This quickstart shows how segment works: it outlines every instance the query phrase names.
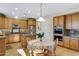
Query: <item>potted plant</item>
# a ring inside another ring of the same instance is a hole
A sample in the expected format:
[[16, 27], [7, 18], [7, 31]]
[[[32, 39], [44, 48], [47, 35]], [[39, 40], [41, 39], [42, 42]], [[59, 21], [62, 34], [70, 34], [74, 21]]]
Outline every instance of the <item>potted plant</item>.
[[42, 41], [43, 36], [44, 38], [44, 32], [41, 32], [37, 34], [38, 38], [40, 38], [41, 43]]

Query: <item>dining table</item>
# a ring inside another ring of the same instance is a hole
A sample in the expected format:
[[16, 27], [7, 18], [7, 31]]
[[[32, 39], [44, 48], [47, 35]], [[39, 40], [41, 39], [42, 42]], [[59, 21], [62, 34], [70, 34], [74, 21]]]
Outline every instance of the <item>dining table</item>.
[[28, 41], [27, 46], [28, 51], [29, 49], [29, 55], [32, 56], [33, 55], [32, 52], [39, 52], [37, 53], [44, 51], [44, 49], [47, 49], [52, 52], [55, 47], [55, 42], [51, 41], [52, 42], [45, 42], [41, 41], [38, 39], [33, 39], [35, 40]]

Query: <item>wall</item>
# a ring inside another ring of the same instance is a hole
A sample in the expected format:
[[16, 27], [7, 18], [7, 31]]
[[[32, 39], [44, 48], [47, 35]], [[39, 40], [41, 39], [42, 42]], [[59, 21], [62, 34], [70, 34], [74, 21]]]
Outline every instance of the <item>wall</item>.
[[[58, 13], [54, 15], [50, 16], [51, 15], [43, 17], [46, 21], [41, 23], [41, 28], [42, 30], [45, 34], [44, 41], [47, 42], [53, 41], [53, 16], [65, 15], [66, 14], [74, 13], [79, 11], [79, 9], [74, 9], [76, 10], [72, 10], [64, 12]], [[38, 33], [38, 28], [37, 31]]]
[[[53, 20], [52, 22], [53, 17], [51, 16], [47, 16], [43, 17], [45, 20], [45, 22], [42, 22], [40, 26], [43, 33], [44, 31], [45, 35], [43, 42], [44, 41], [45, 42], [49, 42], [53, 41]], [[37, 31], [38, 33], [38, 30]]]

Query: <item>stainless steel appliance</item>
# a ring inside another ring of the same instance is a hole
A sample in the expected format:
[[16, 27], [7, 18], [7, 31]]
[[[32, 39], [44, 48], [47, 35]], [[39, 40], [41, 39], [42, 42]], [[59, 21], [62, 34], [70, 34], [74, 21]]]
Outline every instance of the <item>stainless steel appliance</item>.
[[13, 24], [12, 29], [12, 33], [20, 33], [20, 28], [17, 24]]
[[57, 26], [59, 27], [54, 27], [54, 40], [58, 39], [58, 41], [62, 41], [63, 35], [63, 27], [61, 26]]

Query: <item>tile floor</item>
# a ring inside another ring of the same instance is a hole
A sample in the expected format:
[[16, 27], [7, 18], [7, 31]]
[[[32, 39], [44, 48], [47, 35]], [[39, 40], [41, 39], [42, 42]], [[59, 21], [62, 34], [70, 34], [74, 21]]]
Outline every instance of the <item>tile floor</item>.
[[[72, 50], [65, 48], [57, 46], [56, 52], [56, 56], [79, 56], [79, 52], [77, 51]], [[14, 43], [12, 44], [7, 44], [13, 47], [11, 48], [13, 49], [10, 49], [6, 50], [6, 52], [5, 56], [19, 56], [19, 53], [17, 51], [18, 48], [21, 48], [21, 43]]]

